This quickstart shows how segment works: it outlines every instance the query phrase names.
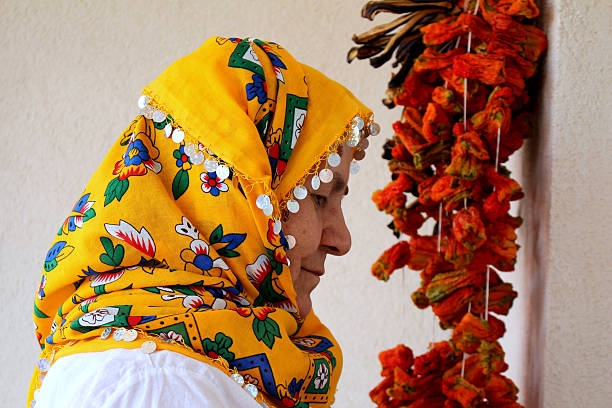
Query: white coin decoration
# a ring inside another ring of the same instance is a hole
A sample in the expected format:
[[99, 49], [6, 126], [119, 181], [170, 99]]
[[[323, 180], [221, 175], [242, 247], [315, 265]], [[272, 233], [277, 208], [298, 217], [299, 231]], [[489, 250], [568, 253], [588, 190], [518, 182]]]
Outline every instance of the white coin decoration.
[[341, 156], [337, 153], [332, 153], [328, 156], [327, 160], [330, 166], [332, 167], [336, 167], [340, 164], [341, 160]]
[[270, 197], [264, 194], [262, 194], [258, 196], [256, 200], [256, 205], [258, 208], [263, 210], [263, 208], [269, 206], [271, 203]]
[[141, 346], [141, 350], [146, 354], [150, 354], [154, 352], [156, 350], [157, 346], [155, 342], [153, 341], [145, 341]]
[[296, 244], [296, 240], [294, 236], [292, 235], [286, 234], [285, 237], [286, 238], [289, 249], [290, 249], [294, 248]]
[[267, 216], [271, 216], [273, 212], [273, 208], [272, 204], [269, 204], [262, 209], [263, 213]]
[[305, 187], [301, 186], [296, 186], [293, 191], [294, 197], [300, 200], [304, 199], [307, 195], [307, 190]]
[[113, 334], [113, 339], [116, 341], [120, 341], [123, 339], [124, 333], [127, 331], [123, 328], [118, 328], [120, 329], [115, 330]]
[[359, 143], [361, 139], [359, 130], [355, 128], [353, 128], [350, 139], [345, 143], [351, 147], [355, 147]]
[[288, 211], [292, 213], [297, 213], [299, 210], [299, 203], [295, 200], [290, 200], [286, 203]]
[[199, 165], [203, 163], [205, 157], [203, 153], [198, 152], [191, 155], [189, 158], [192, 164], [197, 165]]
[[100, 337], [103, 340], [107, 339], [110, 335], [112, 331], [112, 329], [111, 327], [107, 327], [103, 332]]
[[129, 342], [135, 341], [138, 336], [138, 332], [137, 331], [133, 329], [128, 329], [123, 335], [122, 341]]
[[379, 134], [380, 132], [380, 126], [378, 123], [374, 122], [371, 122], [369, 126], [369, 133], [371, 136], [375, 136]]
[[143, 116], [148, 119], [152, 119], [155, 111], [155, 109], [153, 106], [149, 105], [147, 105], [143, 110]]
[[318, 190], [319, 189], [321, 180], [320, 180], [319, 176], [315, 175], [314, 175], [311, 180], [311, 185], [314, 190]]
[[47, 372], [50, 368], [51, 364], [49, 360], [45, 358], [40, 358], [37, 362], [37, 368], [38, 368], [40, 372]]
[[164, 128], [164, 134], [166, 138], [167, 138], [171, 137], [173, 129], [172, 125], [169, 122]]
[[[191, 157], [192, 155], [196, 154], [195, 145], [191, 143], [184, 145], [184, 152], [187, 156]], [[168, 125], [166, 127], [170, 125], [168, 123]]]
[[244, 378], [241, 374], [237, 373], [235, 373], [231, 375], [231, 377], [238, 385], [243, 386], [244, 384]]
[[322, 169], [319, 173], [319, 177], [322, 183], [327, 183], [331, 182], [333, 178], [333, 173], [331, 169], [325, 168], [326, 169]]
[[157, 109], [158, 110], [155, 110], [152, 116], [153, 121], [159, 123], [159, 122], [163, 122], [166, 118], [166, 113], [162, 111]]
[[360, 168], [359, 163], [356, 161], [352, 161], [350, 164], [350, 174], [357, 174]]
[[253, 384], [246, 384], [244, 387], [245, 390], [254, 398], [258, 395], [258, 391], [257, 387]]
[[184, 131], [178, 128], [177, 128], [173, 131], [172, 135], [172, 139], [175, 143], [179, 144], [182, 142], [183, 142], [185, 135], [184, 136]]
[[206, 159], [204, 162], [204, 167], [207, 172], [215, 172], [218, 166], [219, 165], [217, 161], [212, 159]]
[[218, 177], [222, 180], [224, 180], [228, 178], [230, 174], [230, 170], [227, 166], [221, 165], [219, 165], [216, 170], [216, 173]]
[[352, 138], [348, 140], [346, 144], [350, 147], [356, 147], [358, 145], [359, 141], [359, 139], [356, 139]]
[[139, 109], [143, 109], [146, 107], [150, 100], [150, 97], [149, 97], [145, 95], [141, 95], [138, 100], [138, 105]]
[[273, 225], [273, 230], [274, 234], [278, 235], [280, 232], [282, 228], [282, 224], [280, 220], [275, 220], [274, 224]]
[[364, 123], [363, 119], [359, 117], [355, 117], [353, 120], [354, 125], [357, 129], [362, 130], [364, 127]]

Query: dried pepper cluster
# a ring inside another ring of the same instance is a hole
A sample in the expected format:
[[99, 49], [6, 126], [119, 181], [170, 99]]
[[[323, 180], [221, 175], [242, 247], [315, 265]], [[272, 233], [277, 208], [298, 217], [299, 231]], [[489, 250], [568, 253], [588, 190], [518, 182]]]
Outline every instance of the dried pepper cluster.
[[[418, 308], [431, 306], [443, 329], [453, 329], [450, 340], [433, 344], [428, 352], [414, 359], [411, 349], [401, 345], [380, 354], [383, 381], [369, 394], [378, 407], [519, 407], [517, 400], [518, 389], [511, 380], [501, 374], [508, 368], [498, 339], [505, 333], [505, 325], [492, 314], [506, 315], [517, 295], [510, 284], [503, 281], [497, 271], [513, 271], [518, 248], [515, 231], [523, 220], [509, 214], [510, 202], [523, 196], [521, 188], [502, 164], [519, 148], [531, 131], [526, 81], [535, 74], [538, 60], [548, 44], [544, 33], [528, 22], [540, 13], [533, 0], [498, 0], [416, 1], [369, 1], [361, 13], [368, 18], [381, 11], [401, 14], [397, 19], [353, 38], [360, 45], [349, 52], [349, 58], [370, 58], [375, 67], [389, 59], [395, 50], [401, 68], [388, 85], [386, 106], [403, 106], [401, 120], [393, 124], [394, 136], [385, 144], [383, 157], [389, 161], [392, 180], [385, 188], [372, 194], [377, 207], [393, 217], [390, 227], [398, 238], [402, 233], [410, 238], [387, 249], [372, 267], [373, 276], [386, 281], [394, 271], [405, 266], [420, 272], [422, 286], [411, 295]], [[431, 235], [421, 234], [427, 219], [435, 219], [436, 225]], [[405, 50], [420, 49], [418, 57]]]

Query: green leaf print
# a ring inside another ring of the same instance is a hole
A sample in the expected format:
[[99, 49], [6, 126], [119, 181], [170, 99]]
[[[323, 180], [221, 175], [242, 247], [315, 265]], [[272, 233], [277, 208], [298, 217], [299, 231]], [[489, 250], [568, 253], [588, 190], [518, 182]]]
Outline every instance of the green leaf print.
[[48, 318], [50, 317], [43, 312], [34, 304], [34, 313], [36, 317], [41, 318]]
[[189, 178], [188, 171], [180, 169], [177, 173], [173, 180], [172, 187], [172, 191], [174, 199], [177, 200], [187, 189], [189, 185]]
[[267, 317], [263, 321], [256, 318], [253, 321], [253, 331], [256, 338], [260, 341], [264, 342], [268, 348], [272, 349], [275, 342], [275, 337], [281, 338], [279, 327], [277, 323], [272, 319]]
[[114, 200], [120, 201], [123, 196], [127, 190], [129, 186], [129, 182], [127, 178], [122, 180], [119, 179], [119, 176], [110, 181], [104, 193], [105, 197], [104, 207], [110, 203]]
[[124, 253], [124, 247], [120, 244], [114, 247], [112, 242], [109, 238], [105, 237], [100, 237], [100, 240], [104, 248], [105, 253], [101, 254], [99, 258], [101, 262], [107, 265], [111, 266], [116, 267], [120, 265], [123, 259]]
[[221, 224], [215, 228], [211, 234], [209, 239], [210, 243], [210, 245], [220, 242], [223, 236], [223, 228]]

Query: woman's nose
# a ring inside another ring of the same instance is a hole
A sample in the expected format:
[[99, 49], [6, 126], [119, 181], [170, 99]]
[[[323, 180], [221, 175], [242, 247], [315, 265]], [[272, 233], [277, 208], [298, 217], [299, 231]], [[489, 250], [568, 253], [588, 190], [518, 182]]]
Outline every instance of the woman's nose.
[[330, 217], [327, 221], [322, 236], [321, 244], [327, 252], [332, 255], [339, 256], [345, 255], [351, 249], [351, 235], [346, 224], [342, 210], [341, 209], [333, 214], [330, 214]]

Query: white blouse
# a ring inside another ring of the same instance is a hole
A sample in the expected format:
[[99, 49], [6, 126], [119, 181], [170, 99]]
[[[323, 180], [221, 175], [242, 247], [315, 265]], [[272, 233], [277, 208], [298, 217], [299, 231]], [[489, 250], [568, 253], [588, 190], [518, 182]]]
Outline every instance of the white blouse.
[[45, 378], [36, 398], [36, 408], [90, 407], [109, 408], [135, 408], [180, 407], [223, 408], [227, 407], [262, 408], [251, 396], [223, 372], [213, 366], [172, 351], [158, 350], [151, 354], [144, 353], [139, 349], [126, 349], [118, 348], [104, 351], [74, 354], [59, 358], [52, 366]]

